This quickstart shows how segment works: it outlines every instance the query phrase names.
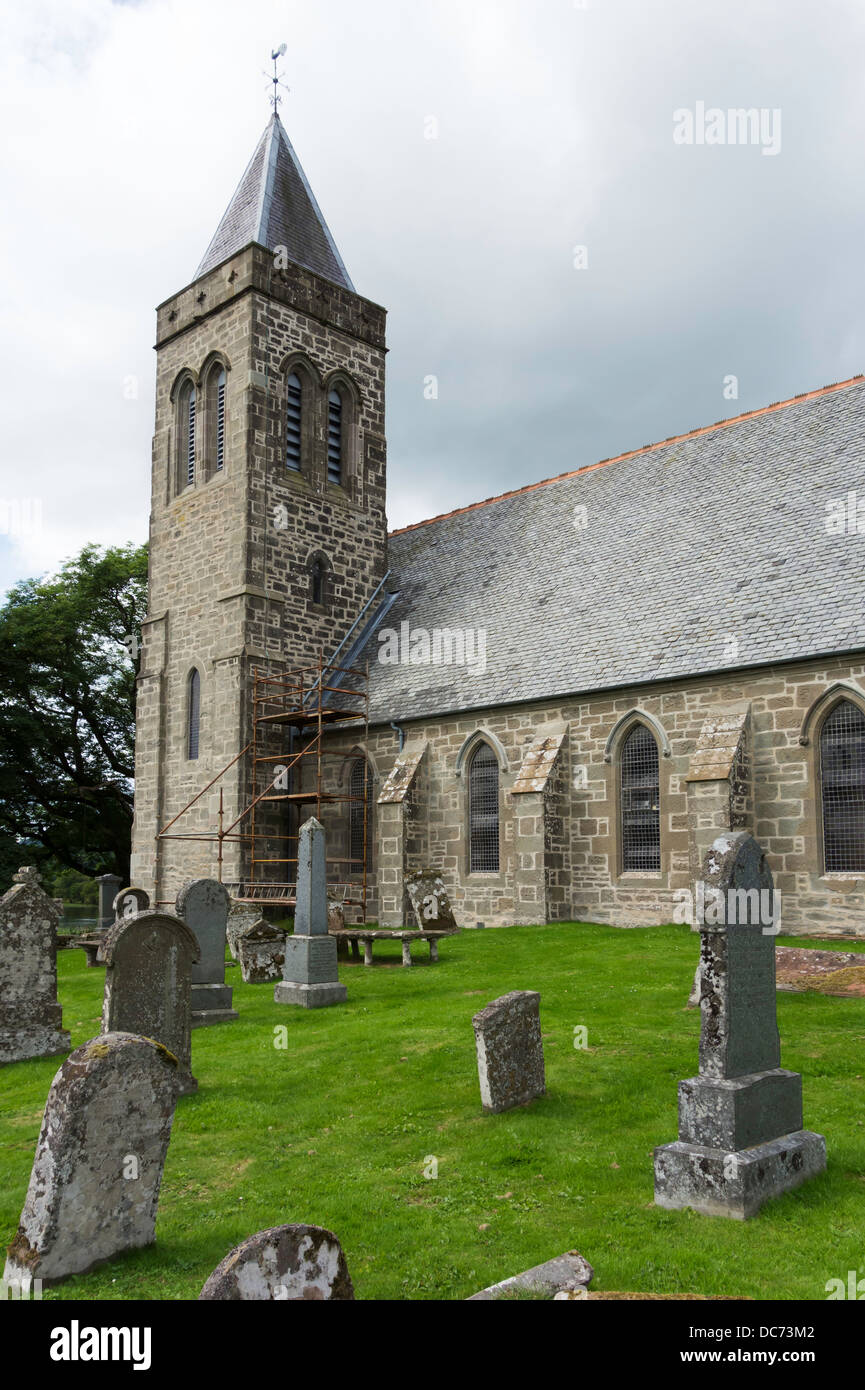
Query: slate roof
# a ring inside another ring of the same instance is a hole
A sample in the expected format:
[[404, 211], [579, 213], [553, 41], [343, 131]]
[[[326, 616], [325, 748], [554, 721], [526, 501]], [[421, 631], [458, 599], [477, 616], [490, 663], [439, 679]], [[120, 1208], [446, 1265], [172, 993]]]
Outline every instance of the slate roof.
[[[390, 587], [400, 596], [365, 646], [370, 665], [371, 723], [397, 721], [766, 664], [865, 648], [865, 535], [827, 533], [827, 504], [843, 502], [856, 487], [865, 504], [865, 377], [858, 378], [622, 456], [392, 534], [389, 540]], [[380, 664], [382, 630], [410, 628], [486, 630], [486, 667]]]
[[286, 247], [288, 259], [349, 290], [354, 288], [294, 150], [278, 115], [274, 114], [260, 140], [194, 278], [198, 279], [252, 242], [269, 248]]

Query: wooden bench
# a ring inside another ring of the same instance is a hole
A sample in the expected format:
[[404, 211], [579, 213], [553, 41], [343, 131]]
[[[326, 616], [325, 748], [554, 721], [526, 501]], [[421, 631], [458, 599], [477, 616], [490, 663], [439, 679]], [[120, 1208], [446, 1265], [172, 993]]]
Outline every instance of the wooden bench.
[[459, 928], [424, 930], [394, 930], [357, 928], [345, 927], [331, 930], [330, 934], [338, 940], [346, 940], [350, 945], [353, 959], [360, 960], [360, 945], [363, 945], [364, 965], [369, 967], [373, 966], [373, 942], [378, 941], [399, 941], [402, 947], [402, 963], [404, 967], [412, 967], [411, 942], [428, 941], [431, 964], [438, 961], [438, 944], [441, 939], [458, 935]]

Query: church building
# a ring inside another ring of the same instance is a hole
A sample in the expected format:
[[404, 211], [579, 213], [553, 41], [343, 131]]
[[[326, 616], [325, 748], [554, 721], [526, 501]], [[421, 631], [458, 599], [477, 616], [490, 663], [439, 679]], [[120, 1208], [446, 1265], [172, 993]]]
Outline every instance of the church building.
[[748, 828], [763, 845], [780, 895], [782, 932], [865, 936], [865, 378], [857, 377], [388, 533], [386, 515], [385, 310], [356, 291], [277, 112], [273, 114], [191, 283], [159, 306], [148, 608], [138, 683], [132, 882], [167, 904], [190, 877], [220, 877], [237, 899], [292, 911], [299, 824], [316, 814], [327, 830], [330, 888], [348, 916], [397, 927], [408, 921], [406, 878], [425, 866], [441, 873], [462, 926], [588, 921], [637, 927], [679, 920], [708, 848], [724, 830]]

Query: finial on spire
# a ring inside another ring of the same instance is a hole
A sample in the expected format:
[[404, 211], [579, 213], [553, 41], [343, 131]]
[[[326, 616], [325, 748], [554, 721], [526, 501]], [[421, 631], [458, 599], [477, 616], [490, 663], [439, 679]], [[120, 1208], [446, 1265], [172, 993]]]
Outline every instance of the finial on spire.
[[273, 76], [268, 79], [272, 82], [273, 90], [270, 100], [275, 116], [278, 112], [278, 106], [282, 100], [278, 93], [279, 86], [284, 86], [286, 91], [291, 90], [281, 82], [282, 74], [278, 73], [277, 68], [278, 59], [284, 56], [287, 50], [287, 43], [282, 43], [277, 50], [272, 52], [271, 57], [273, 64]]

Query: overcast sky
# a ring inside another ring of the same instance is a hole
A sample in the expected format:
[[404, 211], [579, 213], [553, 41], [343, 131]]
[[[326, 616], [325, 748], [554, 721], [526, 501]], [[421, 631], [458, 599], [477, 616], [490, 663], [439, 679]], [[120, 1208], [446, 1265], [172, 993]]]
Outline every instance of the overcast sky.
[[[136, 0], [3, 0], [0, 4], [0, 307], [0, 587], [49, 569], [91, 540], [106, 544], [147, 538], [156, 305], [189, 282], [269, 116], [266, 76], [271, 48], [287, 42], [282, 117], [358, 291], [389, 308], [389, 521], [393, 528], [865, 370], [862, 257], [865, 240], [862, 145], [865, 108], [865, 4], [857, 0], [547, 0]], [[699, 102], [707, 109], [764, 108], [771, 123], [757, 144], [696, 144], [676, 143]], [[438, 400], [425, 398], [425, 378], [438, 377]], [[725, 378], [738, 377], [738, 399], [725, 398]]]

